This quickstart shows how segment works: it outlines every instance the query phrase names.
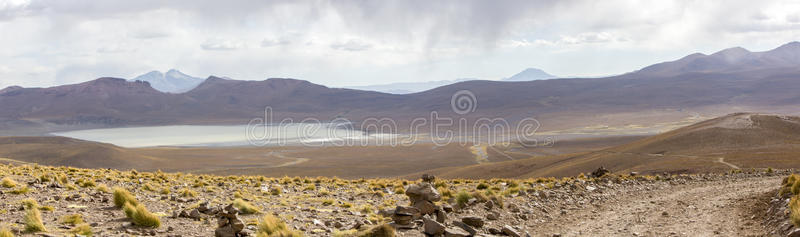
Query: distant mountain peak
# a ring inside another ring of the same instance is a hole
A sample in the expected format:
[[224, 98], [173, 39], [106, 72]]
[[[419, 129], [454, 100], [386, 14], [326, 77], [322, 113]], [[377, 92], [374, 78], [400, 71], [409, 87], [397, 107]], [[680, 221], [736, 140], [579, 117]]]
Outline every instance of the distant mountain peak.
[[152, 71], [130, 80], [133, 81], [145, 81], [150, 83], [154, 89], [164, 92], [175, 93], [180, 93], [188, 91], [194, 88], [198, 85], [203, 82], [203, 79], [190, 76], [183, 73], [176, 69], [171, 69], [164, 73], [157, 71]]
[[559, 77], [549, 74], [542, 70], [537, 68], [527, 68], [521, 72], [514, 75], [508, 78], [502, 79], [505, 81], [523, 81], [540, 80], [557, 78]]

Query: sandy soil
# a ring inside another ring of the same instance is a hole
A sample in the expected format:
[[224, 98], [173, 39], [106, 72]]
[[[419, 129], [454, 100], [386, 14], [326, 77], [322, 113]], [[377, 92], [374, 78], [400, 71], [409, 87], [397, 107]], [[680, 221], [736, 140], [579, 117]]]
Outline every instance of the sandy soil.
[[535, 229], [544, 233], [559, 233], [563, 236], [584, 236], [588, 234], [598, 236], [759, 236], [768, 233], [759, 223], [761, 217], [754, 217], [742, 200], [754, 199], [754, 197], [779, 187], [781, 177], [760, 177], [738, 180], [722, 180], [683, 185], [662, 185], [650, 190], [643, 190], [622, 195], [613, 200], [600, 205], [568, 213], [562, 217], [539, 226]]

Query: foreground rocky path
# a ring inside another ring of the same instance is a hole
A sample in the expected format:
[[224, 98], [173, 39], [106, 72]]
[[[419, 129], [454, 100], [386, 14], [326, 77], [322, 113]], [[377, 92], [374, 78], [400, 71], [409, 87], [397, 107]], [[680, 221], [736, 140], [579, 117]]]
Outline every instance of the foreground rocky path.
[[[536, 227], [538, 233], [557, 233], [563, 236], [584, 236], [588, 234], [602, 236], [762, 236], [769, 232], [760, 225], [761, 217], [752, 215], [747, 201], [767, 192], [776, 191], [780, 185], [781, 177], [751, 177], [745, 178], [716, 180], [678, 185], [663, 183], [640, 190], [633, 190], [628, 196], [617, 192], [618, 197], [608, 200], [602, 204], [567, 213], [562, 216]], [[621, 192], [629, 191], [622, 188]]]

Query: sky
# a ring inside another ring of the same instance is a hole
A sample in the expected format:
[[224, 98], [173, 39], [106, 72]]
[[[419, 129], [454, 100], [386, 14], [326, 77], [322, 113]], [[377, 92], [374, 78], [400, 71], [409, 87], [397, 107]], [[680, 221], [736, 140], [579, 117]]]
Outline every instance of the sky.
[[350, 86], [474, 78], [495, 80], [510, 76], [529, 67], [539, 68], [553, 75], [589, 77], [619, 74], [636, 70], [651, 64], [676, 59], [695, 52], [708, 53], [739, 45], [752, 51], [769, 50], [787, 42], [800, 40], [800, 2], [759, 0], [634, 1], [616, 0], [592, 1], [569, 0], [555, 1], [412, 0], [404, 1], [299, 1], [111, 0], [0, 0], [0, 89], [8, 86], [41, 87], [82, 82], [105, 76], [129, 78], [154, 70], [164, 71], [173, 68], [197, 77], [220, 76], [243, 80], [260, 80], [276, 77], [296, 78], [330, 86]]

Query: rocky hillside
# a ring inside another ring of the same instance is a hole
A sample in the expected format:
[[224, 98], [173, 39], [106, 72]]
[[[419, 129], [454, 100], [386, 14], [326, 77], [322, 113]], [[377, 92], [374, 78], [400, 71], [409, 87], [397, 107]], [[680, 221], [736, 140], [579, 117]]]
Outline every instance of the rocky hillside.
[[[0, 205], [0, 231], [20, 235], [43, 233], [54, 235], [78, 234], [104, 236], [141, 235], [176, 236], [286, 236], [418, 236], [423, 234], [457, 236], [490, 235], [513, 236], [577, 236], [589, 234], [610, 235], [660, 235], [674, 231], [683, 231], [692, 235], [725, 234], [766, 233], [761, 225], [745, 224], [746, 219], [732, 214], [747, 211], [738, 207], [738, 200], [762, 193], [761, 189], [776, 189], [780, 178], [776, 172], [764, 170], [726, 174], [641, 176], [635, 175], [609, 175], [604, 172], [595, 173], [601, 177], [470, 180], [460, 179], [441, 180], [425, 175], [422, 180], [310, 178], [297, 177], [269, 178], [254, 176], [217, 176], [174, 173], [81, 169], [32, 165], [18, 166], [2, 165], [0, 169], [0, 197], [4, 200]], [[639, 210], [649, 210], [640, 216], [635, 228], [615, 226], [611, 223], [635, 223], [627, 218], [628, 211], [613, 212], [639, 201]], [[692, 215], [699, 210], [660, 209], [675, 202], [683, 209], [696, 204], [705, 213], [714, 214], [708, 220]], [[720, 230], [706, 230], [702, 228], [708, 221], [723, 223]], [[600, 229], [585, 229], [594, 226], [581, 224], [591, 217]], [[719, 202], [709, 203], [705, 196], [725, 196]], [[675, 193], [695, 193], [691, 195], [664, 196], [664, 192]], [[694, 219], [702, 226], [683, 224]], [[662, 223], [671, 223], [672, 229], [664, 228]]]

